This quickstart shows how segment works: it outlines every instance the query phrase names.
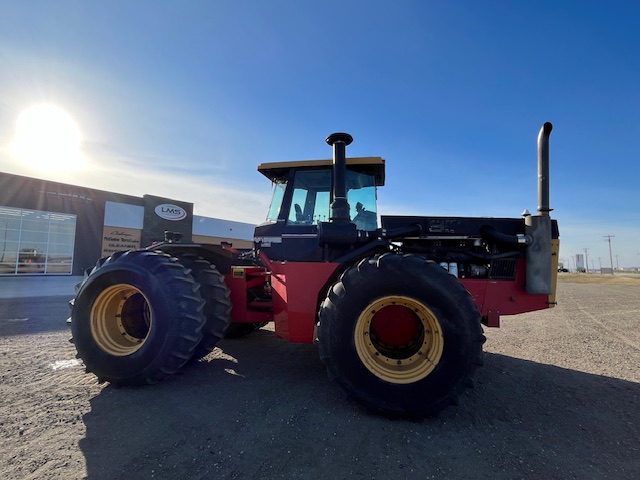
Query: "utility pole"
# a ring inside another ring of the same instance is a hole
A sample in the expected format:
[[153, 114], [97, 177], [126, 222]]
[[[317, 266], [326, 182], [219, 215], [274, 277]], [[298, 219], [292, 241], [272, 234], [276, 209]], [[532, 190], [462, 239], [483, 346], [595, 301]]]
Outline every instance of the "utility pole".
[[584, 248], [585, 256], [585, 266], [587, 275], [589, 273], [588, 260], [588, 256], [587, 251], [588, 253], [589, 248]]
[[609, 245], [609, 249], [611, 266], [611, 273], [613, 276], [613, 264], [611, 246], [611, 238], [613, 238], [616, 236], [614, 235], [606, 235], [602, 237], [605, 238], [608, 240]]

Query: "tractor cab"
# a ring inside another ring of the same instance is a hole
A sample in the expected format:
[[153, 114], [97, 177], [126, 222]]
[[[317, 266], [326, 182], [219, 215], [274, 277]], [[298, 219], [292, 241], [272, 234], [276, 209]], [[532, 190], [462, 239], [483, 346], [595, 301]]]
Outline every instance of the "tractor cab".
[[[321, 226], [335, 221], [331, 206], [335, 199], [334, 172], [334, 164], [332, 160], [262, 163], [257, 170], [273, 182], [273, 194], [270, 208], [265, 222], [256, 227], [254, 240], [257, 248], [264, 252], [270, 260], [281, 261], [320, 261], [329, 260], [326, 250], [322, 248], [319, 237], [319, 230]], [[378, 229], [378, 219], [376, 207], [376, 187], [384, 185], [385, 173], [384, 159], [377, 157], [346, 158], [346, 170], [344, 181], [350, 218], [341, 220], [355, 225], [355, 231], [372, 232]]]

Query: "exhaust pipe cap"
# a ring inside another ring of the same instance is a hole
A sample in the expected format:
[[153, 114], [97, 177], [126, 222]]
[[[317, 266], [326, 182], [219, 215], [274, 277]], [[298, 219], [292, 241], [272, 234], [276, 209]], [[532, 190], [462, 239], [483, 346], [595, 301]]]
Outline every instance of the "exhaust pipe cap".
[[350, 134], [346, 133], [336, 132], [338, 133], [333, 133], [329, 135], [326, 139], [326, 143], [332, 146], [336, 143], [340, 142], [346, 144], [344, 145], [349, 145], [353, 142], [353, 138]]

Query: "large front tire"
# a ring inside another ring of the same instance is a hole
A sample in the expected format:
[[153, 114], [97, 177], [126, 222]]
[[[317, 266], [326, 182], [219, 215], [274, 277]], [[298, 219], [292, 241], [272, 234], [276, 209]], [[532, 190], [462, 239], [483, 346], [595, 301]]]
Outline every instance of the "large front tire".
[[84, 363], [88, 372], [93, 372], [100, 381], [108, 381], [115, 385], [137, 385], [157, 382], [174, 373], [190, 359], [202, 336], [201, 331], [206, 319], [202, 313], [204, 302], [198, 292], [199, 286], [185, 268], [170, 256], [149, 251], [129, 251], [117, 253], [97, 265], [80, 288], [75, 298], [71, 324], [73, 339], [79, 357]]
[[477, 367], [482, 364], [482, 346], [484, 342], [479, 313], [469, 294], [456, 279], [436, 264], [418, 256], [389, 254], [364, 259], [357, 265], [346, 270], [329, 292], [320, 309], [318, 333], [321, 359], [327, 367], [329, 376], [344, 388], [350, 396], [374, 411], [394, 415], [421, 417], [434, 414], [457, 400], [464, 388], [471, 385]]
[[202, 339], [195, 349], [191, 361], [199, 360], [209, 354], [223, 337], [230, 327], [230, 315], [231, 309], [230, 292], [225, 282], [224, 277], [212, 264], [202, 258], [192, 254], [183, 254], [178, 257], [178, 261], [188, 270], [200, 286], [200, 294], [205, 301], [203, 312], [207, 318], [202, 330]]

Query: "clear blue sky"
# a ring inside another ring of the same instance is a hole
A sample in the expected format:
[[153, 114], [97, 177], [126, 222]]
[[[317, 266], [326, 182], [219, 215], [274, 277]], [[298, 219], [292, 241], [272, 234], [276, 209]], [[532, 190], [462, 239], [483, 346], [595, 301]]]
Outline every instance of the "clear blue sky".
[[[264, 220], [272, 187], [255, 169], [258, 162], [331, 157], [324, 138], [333, 131], [347, 131], [355, 137], [348, 156], [383, 156], [387, 161], [387, 185], [379, 191], [379, 211], [383, 214], [407, 214], [518, 217], [525, 208], [536, 211], [536, 137], [545, 120], [555, 124], [551, 139], [551, 205], [560, 224], [562, 260], [588, 249], [595, 266], [609, 266], [608, 244], [602, 235], [614, 235], [612, 246], [621, 268], [640, 265], [640, 3], [628, 1], [419, 1], [332, 0], [118, 1], [0, 1], [0, 170], [137, 195], [148, 193], [194, 202], [196, 214], [256, 223]], [[79, 171], [38, 174], [9, 154], [17, 116], [26, 108], [41, 101], [56, 104], [70, 114], [81, 130], [86, 167]]]

